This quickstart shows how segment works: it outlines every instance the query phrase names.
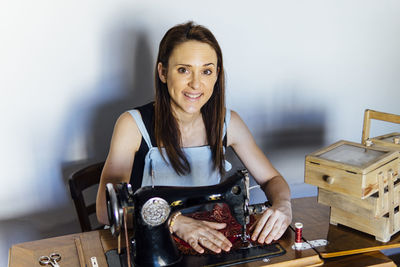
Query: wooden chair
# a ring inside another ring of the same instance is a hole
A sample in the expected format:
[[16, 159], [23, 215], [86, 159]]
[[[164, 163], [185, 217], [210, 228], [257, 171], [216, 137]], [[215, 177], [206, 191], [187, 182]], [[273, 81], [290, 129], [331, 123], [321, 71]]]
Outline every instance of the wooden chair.
[[367, 140], [371, 137], [369, 135], [370, 133], [370, 127], [371, 119], [373, 119], [383, 121], [400, 124], [400, 115], [393, 114], [376, 111], [367, 109], [365, 111], [364, 118], [364, 122], [362, 134], [362, 138], [361, 142], [365, 145]]
[[93, 229], [89, 216], [96, 213], [96, 203], [86, 205], [84, 197], [83, 191], [88, 188], [99, 183], [101, 174], [105, 162], [101, 162], [86, 167], [75, 172], [70, 176], [69, 183], [70, 190], [72, 199], [73, 199], [82, 231], [83, 232], [89, 231], [102, 228], [103, 226], [101, 225]]

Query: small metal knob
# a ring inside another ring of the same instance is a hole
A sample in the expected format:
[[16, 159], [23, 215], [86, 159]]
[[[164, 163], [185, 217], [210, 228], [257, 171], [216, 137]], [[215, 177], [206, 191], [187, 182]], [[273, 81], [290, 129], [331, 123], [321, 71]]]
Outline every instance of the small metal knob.
[[366, 140], [366, 146], [370, 147], [371, 146], [373, 145], [373, 142], [370, 140]]
[[396, 144], [400, 144], [400, 137], [394, 137], [393, 140], [394, 143]]
[[329, 184], [333, 184], [334, 182], [334, 177], [327, 175], [323, 175], [322, 179]]

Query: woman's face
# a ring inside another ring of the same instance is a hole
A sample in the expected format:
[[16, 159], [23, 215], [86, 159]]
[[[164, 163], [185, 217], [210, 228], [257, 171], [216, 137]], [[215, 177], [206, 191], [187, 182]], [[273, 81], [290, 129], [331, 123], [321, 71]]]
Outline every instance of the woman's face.
[[215, 50], [208, 44], [197, 41], [187, 41], [174, 48], [169, 59], [167, 73], [163, 71], [161, 62], [158, 65], [158, 71], [161, 81], [167, 84], [168, 89], [171, 99], [171, 105], [176, 115], [182, 113], [194, 114], [200, 112], [201, 107], [209, 100], [213, 92], [213, 89], [218, 77], [217, 58]]

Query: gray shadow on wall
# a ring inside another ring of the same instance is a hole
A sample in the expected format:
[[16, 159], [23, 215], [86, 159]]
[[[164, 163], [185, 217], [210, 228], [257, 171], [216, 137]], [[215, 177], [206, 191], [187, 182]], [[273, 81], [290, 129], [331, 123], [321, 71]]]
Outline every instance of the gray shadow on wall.
[[315, 186], [304, 183], [304, 176], [305, 156], [321, 148], [325, 145], [326, 129], [326, 114], [325, 110], [308, 106], [303, 109], [294, 111], [289, 109], [281, 111], [277, 117], [277, 126], [268, 131], [265, 131], [262, 137], [261, 149], [267, 154], [270, 160], [275, 167], [284, 177], [290, 186], [292, 198], [314, 196], [318, 193]]
[[[94, 89], [95, 94], [80, 100], [72, 114], [66, 127], [66, 132], [71, 132], [82, 114], [87, 117], [83, 120], [85, 124], [81, 130], [86, 137], [86, 158], [78, 161], [66, 161], [61, 165], [63, 181], [69, 197], [70, 195], [68, 181], [69, 177], [75, 172], [91, 164], [105, 160], [108, 152], [112, 134], [115, 123], [118, 117], [125, 111], [147, 103], [153, 100], [154, 96], [153, 82], [154, 62], [150, 44], [147, 37], [145, 29], [138, 30], [122, 28], [112, 32], [107, 38], [102, 65], [103, 70], [102, 79]], [[97, 191], [92, 187], [84, 191], [86, 201], [92, 204], [95, 200]], [[75, 230], [78, 221], [72, 201], [69, 201], [70, 211], [73, 210], [69, 217], [74, 221], [73, 225]], [[65, 142], [67, 146], [74, 141], [67, 137]], [[70, 229], [65, 228], [66, 233], [70, 232]], [[64, 151], [63, 158], [67, 154]]]
[[[127, 39], [123, 41], [125, 48], [120, 52], [122, 66], [125, 66], [123, 73], [122, 82], [120, 90], [122, 92], [117, 99], [107, 100], [103, 103], [97, 106], [94, 111], [87, 137], [87, 148], [89, 156], [92, 157], [105, 160], [107, 155], [114, 125], [118, 117], [125, 111], [147, 103], [154, 99], [154, 61], [146, 35], [143, 31], [136, 33], [129, 33], [123, 37]], [[112, 87], [108, 90], [114, 90]]]
[[325, 130], [326, 118], [324, 110], [317, 110], [310, 107], [299, 111], [287, 110], [282, 110], [275, 119], [278, 126], [265, 133], [263, 137], [263, 146], [269, 150], [284, 149], [309, 146], [314, 147], [323, 145], [325, 136]]

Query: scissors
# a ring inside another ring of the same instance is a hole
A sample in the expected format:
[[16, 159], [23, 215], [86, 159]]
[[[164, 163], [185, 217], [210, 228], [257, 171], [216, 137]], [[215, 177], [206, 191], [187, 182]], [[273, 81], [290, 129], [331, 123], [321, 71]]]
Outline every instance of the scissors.
[[53, 253], [48, 256], [41, 256], [39, 259], [39, 263], [42, 265], [50, 265], [54, 267], [59, 267], [61, 266], [57, 263], [61, 260], [61, 255], [58, 253]]

